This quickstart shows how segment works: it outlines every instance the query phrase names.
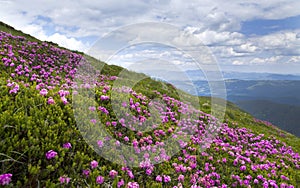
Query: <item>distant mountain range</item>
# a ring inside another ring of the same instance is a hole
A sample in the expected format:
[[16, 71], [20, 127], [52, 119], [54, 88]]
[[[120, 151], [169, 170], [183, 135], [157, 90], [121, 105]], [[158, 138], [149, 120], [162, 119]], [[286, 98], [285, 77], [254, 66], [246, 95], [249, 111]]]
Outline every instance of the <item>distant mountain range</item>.
[[[266, 73], [250, 73], [228, 72], [223, 72], [224, 82], [226, 87], [227, 99], [228, 100], [235, 103], [242, 109], [252, 114], [254, 117], [268, 121], [284, 130], [288, 131], [300, 137], [300, 75], [289, 75]], [[192, 81], [172, 81], [173, 84], [182, 89], [196, 95], [203, 96], [211, 96], [211, 93], [208, 81], [206, 81], [204, 74], [198, 71], [186, 71]]]
[[278, 103], [272, 101], [264, 100], [243, 100], [245, 101], [240, 101], [236, 102], [237, 105], [251, 114], [255, 117], [259, 119], [263, 119], [273, 123], [282, 129], [287, 131], [299, 137], [300, 137], [300, 117], [299, 119], [300, 111], [300, 106], [291, 105]]
[[[299, 75], [291, 74], [285, 74], [267, 73], [247, 72], [238, 72], [228, 71], [224, 71], [220, 73], [222, 73], [224, 80], [232, 79], [245, 80], [300, 80], [300, 73]], [[204, 73], [202, 71], [196, 70], [189, 70], [185, 72], [190, 78], [192, 80], [207, 80]]]

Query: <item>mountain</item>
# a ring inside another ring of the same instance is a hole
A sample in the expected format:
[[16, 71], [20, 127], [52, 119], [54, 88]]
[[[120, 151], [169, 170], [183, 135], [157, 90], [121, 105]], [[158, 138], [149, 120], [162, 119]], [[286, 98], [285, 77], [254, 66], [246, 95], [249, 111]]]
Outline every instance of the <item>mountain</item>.
[[[299, 94], [300, 90], [300, 81], [296, 80], [239, 80], [235, 79], [233, 80], [226, 80], [224, 81], [226, 88], [226, 99], [234, 103], [243, 110], [248, 112], [257, 118], [271, 122], [278, 127], [295, 135], [300, 136], [300, 132], [298, 128], [298, 122], [300, 122], [299, 112], [300, 104], [300, 98]], [[182, 89], [192, 94], [196, 95], [211, 96], [208, 81], [199, 80], [197, 81], [193, 81], [194, 86], [189, 83], [191, 82], [177, 81], [172, 81], [173, 84]]]
[[265, 100], [246, 100], [242, 101], [238, 101], [237, 104], [239, 107], [245, 110], [254, 116], [259, 119], [267, 120], [276, 125], [280, 128], [289, 132], [299, 137], [300, 137], [299, 115], [300, 113], [300, 106], [298, 106], [276, 103], [271, 101]]
[[[0, 176], [0, 186], [15, 187], [162, 187], [257, 187], [267, 186], [294, 187], [300, 184], [300, 151], [299, 138], [280, 129], [268, 122], [256, 119], [230, 102], [215, 98], [194, 96], [176, 88], [171, 84], [154, 80], [144, 74], [136, 73], [117, 66], [106, 64], [82, 53], [68, 50], [48, 42], [42, 42], [1, 22], [0, 41], [0, 133], [1, 137], [0, 158], [1, 163]], [[226, 105], [225, 117], [222, 121], [222, 105]]]
[[[300, 75], [288, 74], [265, 73], [253, 72], [243, 72], [225, 71], [220, 72], [222, 73], [224, 80], [289, 80], [291, 81], [296, 80], [300, 81]], [[197, 70], [189, 70], [185, 72], [188, 74], [191, 80], [207, 80], [205, 76], [204, 72]]]
[[279, 103], [293, 105], [300, 105], [300, 97], [298, 94], [300, 91], [300, 81], [282, 80], [262, 80], [258, 81], [252, 80], [227, 80], [226, 83], [227, 91], [229, 100], [234, 101], [248, 100], [250, 99], [254, 100], [255, 99], [263, 99], [268, 100]]
[[[262, 100], [262, 99], [284, 104], [295, 105], [300, 105], [300, 97], [298, 94], [300, 91], [300, 81], [294, 80], [224, 80], [225, 85], [226, 89], [227, 97], [230, 101], [235, 102], [245, 100], [255, 100], [257, 99]], [[208, 81], [197, 80], [192, 82], [196, 87], [194, 93], [199, 95], [210, 96], [210, 92], [209, 85]], [[175, 85], [183, 89], [188, 89], [189, 85], [185, 82], [181, 81], [172, 81]], [[192, 91], [190, 85], [190, 90], [187, 91]]]

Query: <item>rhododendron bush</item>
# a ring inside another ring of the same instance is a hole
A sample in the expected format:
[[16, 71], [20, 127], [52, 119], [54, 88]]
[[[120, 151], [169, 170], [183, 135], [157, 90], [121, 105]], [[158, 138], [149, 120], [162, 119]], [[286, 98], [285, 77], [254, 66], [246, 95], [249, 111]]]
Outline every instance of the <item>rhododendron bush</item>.
[[[11, 187], [98, 187], [236, 187], [295, 187], [300, 184], [300, 160], [299, 149], [285, 144], [291, 136], [281, 137], [256, 132], [244, 127], [248, 124], [242, 121], [238, 124], [230, 118], [224, 122], [220, 122], [213, 116], [182, 101], [171, 87], [167, 91], [147, 79], [136, 88], [120, 87], [113, 87], [114, 81], [127, 78], [119, 78], [117, 74], [121, 69], [98, 62], [103, 71], [98, 73], [93, 83], [85, 82], [87, 75], [76, 74], [82, 65], [87, 66], [92, 58], [54, 46], [45, 42], [32, 42], [23, 37], [14, 36], [0, 31], [0, 102], [0, 130], [1, 136], [0, 159], [1, 164], [0, 175], [0, 185]], [[119, 158], [119, 162], [112, 162], [98, 153], [104, 152], [109, 156], [124, 156], [132, 154], [132, 158]], [[252, 119], [251, 124], [257, 127], [268, 127], [275, 131], [268, 123]], [[212, 132], [217, 133], [207, 145], [207, 139]], [[92, 101], [87, 100], [85, 95], [90, 95], [93, 90]], [[119, 148], [130, 146], [126, 154]], [[75, 105], [82, 108], [74, 112]], [[113, 94], [120, 96], [112, 101]], [[118, 114], [113, 110], [118, 107]], [[168, 138], [172, 144], [167, 144]], [[106, 132], [111, 137], [106, 137]]]

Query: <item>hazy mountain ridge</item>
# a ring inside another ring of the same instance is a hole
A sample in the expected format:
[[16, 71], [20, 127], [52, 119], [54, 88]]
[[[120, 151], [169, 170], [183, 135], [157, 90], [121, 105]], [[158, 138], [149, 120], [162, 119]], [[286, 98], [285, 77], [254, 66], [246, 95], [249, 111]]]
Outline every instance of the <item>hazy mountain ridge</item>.
[[[226, 71], [221, 71], [221, 72], [223, 76], [224, 80], [229, 80], [233, 79], [240, 80], [300, 80], [300, 75], [292, 74], [286, 74], [270, 73], [264, 72], [266, 73], [250, 72], [244, 72]], [[185, 72], [188, 74], [191, 80], [207, 80], [203, 71], [197, 70], [189, 70]]]
[[[292, 133], [299, 136], [300, 132], [298, 129], [300, 119], [298, 110], [294, 110], [289, 113], [288, 116], [277, 116], [281, 113], [289, 111], [288, 109], [298, 109], [300, 106], [300, 80], [243, 80], [235, 79], [233, 80], [225, 80], [226, 92], [227, 94], [226, 99], [238, 105], [242, 109], [250, 113], [256, 117], [269, 121], [270, 121], [279, 127]], [[173, 82], [176, 86], [189, 92], [193, 94], [197, 94], [201, 96], [211, 96], [209, 86], [207, 81], [199, 81], [193, 81], [194, 87], [188, 85], [184, 82], [180, 81], [175, 81]], [[264, 109], [269, 108], [274, 113], [268, 113], [269, 116], [263, 115], [262, 106]], [[283, 76], [279, 78], [290, 77], [288, 76]], [[261, 101], [268, 101], [267, 103]], [[262, 102], [262, 104], [258, 103]], [[282, 110], [284, 109], [288, 111]]]
[[280, 128], [289, 132], [299, 137], [300, 137], [300, 126], [299, 122], [300, 106], [296, 106], [284, 104], [276, 103], [272, 101], [264, 100], [245, 100], [243, 101], [237, 101], [236, 104], [241, 108], [253, 115], [255, 117], [260, 119], [267, 120], [276, 125]]

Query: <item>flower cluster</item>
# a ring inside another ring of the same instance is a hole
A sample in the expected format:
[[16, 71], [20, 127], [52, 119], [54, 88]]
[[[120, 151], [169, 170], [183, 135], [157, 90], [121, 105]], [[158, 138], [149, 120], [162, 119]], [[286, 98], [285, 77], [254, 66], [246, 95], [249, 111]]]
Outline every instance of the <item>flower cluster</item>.
[[70, 181], [72, 179], [66, 176], [61, 176], [59, 179], [60, 183], [63, 184], [68, 184]]
[[7, 185], [11, 182], [12, 174], [1, 174], [0, 177], [0, 185]]
[[50, 150], [45, 154], [46, 156], [46, 157], [48, 160], [56, 157], [57, 156], [57, 152], [53, 151], [54, 150]]
[[[22, 82], [23, 85], [30, 85], [35, 82], [36, 88], [41, 96], [46, 96], [48, 92], [56, 87], [59, 87], [67, 89], [71, 88], [78, 66], [82, 58], [82, 56], [50, 45], [47, 43], [40, 44], [36, 42], [30, 42], [22, 39], [21, 44], [19, 38], [4, 32], [0, 32], [1, 43], [0, 48], [0, 54], [2, 57], [2, 61], [3, 65], [7, 70], [8, 76], [9, 78], [7, 86], [12, 89], [8, 92], [11, 94], [16, 94], [19, 90], [19, 86], [17, 82]], [[66, 105], [67, 103], [66, 96], [68, 95], [69, 91], [61, 91], [57, 94], [61, 95], [61, 99]], [[18, 42], [18, 46], [14, 44]]]

